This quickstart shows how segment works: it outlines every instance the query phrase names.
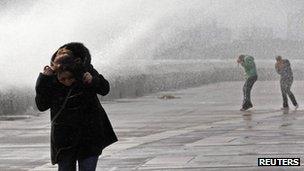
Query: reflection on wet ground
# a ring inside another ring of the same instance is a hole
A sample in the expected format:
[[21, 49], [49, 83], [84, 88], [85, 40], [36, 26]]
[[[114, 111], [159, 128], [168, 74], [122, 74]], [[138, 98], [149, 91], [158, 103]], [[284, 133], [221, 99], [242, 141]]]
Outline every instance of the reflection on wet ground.
[[252, 127], [255, 127], [263, 122], [270, 122], [266, 120], [268, 119], [262, 120], [252, 120], [252, 116], [258, 114], [277, 113], [281, 113], [281, 115], [277, 115], [276, 117], [270, 119], [279, 118], [280, 118], [281, 122], [280, 126], [283, 128], [285, 127], [292, 126], [293, 122], [299, 117], [301, 118], [304, 113], [304, 111], [290, 110], [279, 110], [267, 111], [263, 110], [265, 111], [245, 111], [243, 115], [243, 119], [246, 124], [246, 126], [248, 129], [252, 129]]

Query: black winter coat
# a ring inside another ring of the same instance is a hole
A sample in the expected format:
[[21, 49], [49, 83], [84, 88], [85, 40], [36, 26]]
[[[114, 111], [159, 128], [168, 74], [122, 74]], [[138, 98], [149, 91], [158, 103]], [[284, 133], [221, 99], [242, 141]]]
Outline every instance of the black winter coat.
[[[117, 141], [117, 139], [106, 113], [100, 103], [97, 94], [104, 95], [108, 94], [110, 88], [107, 80], [92, 67], [89, 71], [93, 77], [92, 83], [89, 85], [85, 85], [80, 82], [76, 83], [69, 87], [67, 87], [60, 83], [55, 75], [51, 76], [40, 74], [36, 83], [36, 95], [35, 99], [37, 106], [40, 111], [44, 111], [50, 108], [50, 113], [52, 122], [51, 129], [51, 156], [52, 164], [58, 163], [58, 157], [61, 152], [67, 151], [70, 149], [76, 149], [78, 159], [101, 154], [103, 149], [109, 145]], [[66, 97], [72, 87], [72, 90], [63, 109], [53, 122], [53, 119], [63, 104]]]

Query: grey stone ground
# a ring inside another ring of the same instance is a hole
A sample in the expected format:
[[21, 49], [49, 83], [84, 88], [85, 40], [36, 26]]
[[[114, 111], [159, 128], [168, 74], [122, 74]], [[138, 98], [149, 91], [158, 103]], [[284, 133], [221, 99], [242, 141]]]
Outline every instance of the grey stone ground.
[[[124, 170], [167, 170], [212, 171], [221, 170], [230, 171], [253, 170], [271, 170], [275, 171], [288, 170], [304, 170], [304, 166], [298, 167], [257, 167], [257, 157], [300, 157], [302, 166], [304, 159], [304, 110], [300, 107], [296, 112], [292, 107], [289, 112], [279, 110], [281, 106], [281, 97], [278, 82], [257, 82], [253, 90], [253, 101], [256, 107], [249, 111], [239, 112], [242, 94], [241, 90], [243, 82], [227, 82], [207, 85], [202, 87], [168, 92], [163, 92], [135, 99], [123, 99], [111, 102], [104, 102], [103, 105], [108, 113], [120, 141], [106, 149], [100, 158], [97, 170], [119, 171]], [[45, 113], [26, 119], [11, 121], [0, 121], [0, 171], [17, 171], [21, 170], [42, 171], [54, 171], [58, 167], [50, 165], [49, 146], [49, 134], [50, 130], [49, 113]], [[304, 102], [303, 82], [295, 82], [293, 89], [300, 104]], [[159, 99], [164, 95], [173, 95], [175, 99]]]

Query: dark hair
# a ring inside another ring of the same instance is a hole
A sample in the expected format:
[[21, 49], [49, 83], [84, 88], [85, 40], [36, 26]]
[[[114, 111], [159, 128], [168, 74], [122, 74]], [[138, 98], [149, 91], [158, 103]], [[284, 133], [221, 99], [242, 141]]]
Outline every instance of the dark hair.
[[283, 58], [279, 55], [275, 57], [277, 58], [276, 59], [277, 61], [282, 59]]
[[243, 55], [238, 56], [240, 57], [238, 58], [243, 60], [245, 57], [246, 56], [242, 54]]
[[59, 49], [65, 48], [71, 51], [72, 52], [74, 57], [76, 58], [80, 58], [83, 66], [88, 68], [91, 63], [91, 56], [89, 51], [82, 43], [78, 42], [70, 42], [60, 47], [52, 56], [51, 61], [55, 61], [54, 60]]
[[58, 74], [60, 74], [67, 71], [72, 73], [73, 77], [77, 80], [82, 80], [82, 79], [84, 72], [84, 68], [81, 62], [80, 58], [76, 58], [72, 55], [70, 55], [64, 58], [60, 61], [60, 67], [58, 69]]

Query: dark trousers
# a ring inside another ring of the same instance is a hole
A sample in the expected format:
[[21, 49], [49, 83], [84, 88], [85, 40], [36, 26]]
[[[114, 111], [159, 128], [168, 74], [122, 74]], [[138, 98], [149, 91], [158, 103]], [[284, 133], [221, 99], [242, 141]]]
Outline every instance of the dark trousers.
[[283, 107], [288, 107], [288, 101], [287, 94], [295, 107], [296, 105], [297, 107], [297, 102], [294, 95], [291, 91], [291, 86], [293, 82], [293, 78], [290, 78], [286, 79], [281, 79], [280, 82], [281, 89], [283, 100]]
[[252, 106], [251, 97], [251, 90], [254, 84], [257, 80], [257, 74], [256, 76], [252, 76], [248, 78], [247, 79], [245, 82], [244, 86], [243, 87], [243, 94], [244, 98], [243, 99], [243, 103], [242, 107], [245, 108], [249, 106]]
[[97, 164], [98, 160], [98, 156], [92, 156], [82, 159], [78, 159], [77, 161], [75, 153], [64, 153], [60, 156], [60, 160], [58, 162], [58, 171], [76, 171], [76, 163], [78, 160], [78, 163], [79, 171], [95, 171], [96, 169]]

